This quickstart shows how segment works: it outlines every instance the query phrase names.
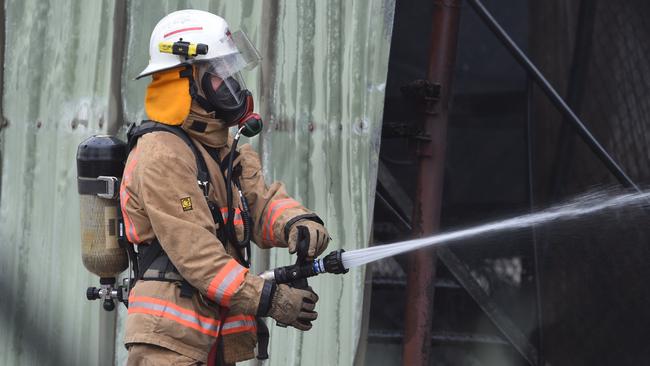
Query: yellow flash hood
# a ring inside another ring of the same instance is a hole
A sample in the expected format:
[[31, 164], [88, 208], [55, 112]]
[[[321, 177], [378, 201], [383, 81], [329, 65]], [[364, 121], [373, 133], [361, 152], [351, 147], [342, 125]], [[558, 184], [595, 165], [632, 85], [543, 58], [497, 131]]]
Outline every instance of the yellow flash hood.
[[189, 91], [189, 80], [185, 77], [181, 77], [181, 73], [186, 67], [181, 67], [169, 70], [157, 72], [152, 75], [152, 80], [147, 89], [145, 99], [145, 111], [149, 119], [162, 123], [170, 125], [181, 125], [189, 114], [192, 100]]

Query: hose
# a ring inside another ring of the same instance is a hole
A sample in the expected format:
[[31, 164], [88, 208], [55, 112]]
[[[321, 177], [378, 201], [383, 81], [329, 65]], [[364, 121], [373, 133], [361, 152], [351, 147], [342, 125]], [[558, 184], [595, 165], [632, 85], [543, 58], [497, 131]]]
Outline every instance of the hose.
[[[229, 157], [226, 180], [227, 203], [228, 217], [226, 225], [226, 231], [231, 242], [235, 247], [244, 263], [247, 268], [250, 267], [251, 250], [250, 245], [250, 219], [247, 201], [241, 191], [240, 185], [236, 183], [242, 205], [241, 210], [241, 214], [244, 232], [244, 237], [242, 241], [239, 241], [236, 234], [234, 223], [235, 210], [233, 206], [232, 182], [234, 156], [242, 130], [247, 126], [242, 126], [235, 135], [232, 146], [230, 150]], [[244, 249], [245, 254], [241, 255], [240, 249]]]

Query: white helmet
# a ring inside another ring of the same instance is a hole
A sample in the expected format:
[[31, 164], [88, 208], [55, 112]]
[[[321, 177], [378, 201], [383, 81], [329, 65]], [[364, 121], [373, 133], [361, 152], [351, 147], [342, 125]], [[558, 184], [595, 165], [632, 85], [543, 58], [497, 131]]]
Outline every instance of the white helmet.
[[[148, 66], [138, 75], [136, 79], [164, 70], [201, 61], [208, 61], [213, 71], [224, 79], [233, 75], [245, 68], [253, 68], [260, 59], [260, 55], [242, 31], [231, 33], [225, 20], [218, 16], [205, 11], [197, 10], [181, 10], [170, 13], [157, 23], [151, 35], [149, 49], [150, 58]], [[190, 53], [175, 52], [182, 48]]]

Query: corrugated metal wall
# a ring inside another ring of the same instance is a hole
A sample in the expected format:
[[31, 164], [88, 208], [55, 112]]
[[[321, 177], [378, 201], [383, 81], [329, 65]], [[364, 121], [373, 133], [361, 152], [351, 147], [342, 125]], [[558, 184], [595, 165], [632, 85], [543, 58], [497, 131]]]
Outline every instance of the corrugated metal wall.
[[99, 132], [108, 119], [109, 91], [111, 70], [113, 2], [61, 0], [53, 1], [26, 0], [6, 2], [6, 49], [4, 63], [3, 107], [8, 126], [2, 130], [4, 142], [0, 223], [0, 364], [7, 365], [89, 365], [100, 364], [100, 357], [111, 361], [113, 351], [112, 332], [109, 328], [100, 330], [100, 323], [107, 320], [97, 304], [89, 304], [84, 297], [86, 285], [97, 282], [81, 265], [78, 203], [75, 162], [76, 146], [84, 137]]
[[[263, 65], [245, 76], [266, 124], [264, 135], [251, 141], [261, 150], [268, 180], [284, 180], [291, 194], [321, 214], [333, 236], [332, 248], [352, 249], [367, 246], [373, 200], [385, 83], [394, 5], [394, 0], [334, 1], [156, 1], [128, 1], [125, 6], [111, 2], [55, 1], [26, 0], [7, 3], [7, 45], [4, 98], [5, 114], [11, 124], [4, 132], [2, 194], [0, 224], [0, 283], [12, 296], [0, 298], [1, 323], [0, 346], [3, 364], [24, 363], [97, 364], [96, 351], [101, 344], [112, 352], [112, 343], [99, 335], [112, 337], [110, 326], [99, 328], [100, 305], [83, 300], [84, 287], [97, 281], [84, 270], [80, 260], [74, 154], [81, 138], [112, 126], [113, 114], [122, 111], [129, 122], [143, 118], [143, 96], [147, 81], [131, 80], [146, 65], [149, 34], [158, 20], [173, 9], [194, 8], [208, 10], [226, 17], [233, 29], [244, 28], [263, 54]], [[344, 277], [326, 276], [310, 281], [320, 296], [318, 321], [309, 333], [272, 327], [271, 364], [352, 365], [361, 332], [364, 271], [355, 269]], [[121, 15], [125, 17], [124, 61], [121, 78], [122, 105], [111, 104], [111, 80], [121, 69], [111, 64], [112, 55], [120, 53], [110, 47], [115, 36], [119, 41], [122, 29], [113, 30], [114, 12], [119, 26]], [[260, 270], [293, 262], [285, 250], [274, 250], [272, 254], [257, 251], [255, 267]], [[123, 364], [126, 355], [121, 344], [121, 323], [118, 319], [117, 364]], [[30, 349], [40, 337], [47, 346]]]

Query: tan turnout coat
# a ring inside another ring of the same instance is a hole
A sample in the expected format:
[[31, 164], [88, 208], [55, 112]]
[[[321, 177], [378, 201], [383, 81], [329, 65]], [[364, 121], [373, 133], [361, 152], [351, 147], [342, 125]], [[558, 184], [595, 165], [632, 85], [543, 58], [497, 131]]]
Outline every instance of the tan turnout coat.
[[[161, 346], [205, 363], [220, 326], [223, 338], [225, 362], [231, 363], [252, 358], [256, 340], [256, 324], [254, 316], [258, 307], [263, 281], [234, 259], [232, 248], [225, 248], [215, 235], [216, 227], [203, 194], [197, 183], [197, 168], [194, 154], [180, 138], [169, 132], [160, 131], [146, 134], [140, 138], [127, 160], [120, 193], [127, 238], [136, 245], [146, 245], [156, 238], [182, 276], [198, 291], [191, 299], [180, 297], [179, 283], [152, 281], [139, 281], [130, 294], [125, 339], [125, 344], [143, 343]], [[304, 215], [313, 217], [313, 213], [287, 195], [283, 184], [276, 182], [269, 186], [265, 184], [258, 155], [250, 145], [242, 145], [237, 163], [241, 164], [242, 172], [240, 180], [243, 192], [248, 201], [253, 224], [252, 239], [261, 248], [287, 247], [287, 225]], [[228, 153], [232, 140], [216, 120], [191, 113], [182, 126], [190, 135], [203, 156], [211, 176], [209, 197], [225, 212], [226, 200], [225, 182], [221, 171], [201, 144], [217, 147], [222, 160]], [[234, 220], [240, 240], [243, 232], [241, 217], [237, 209]], [[237, 191], [233, 186], [234, 207], [240, 207]]]

